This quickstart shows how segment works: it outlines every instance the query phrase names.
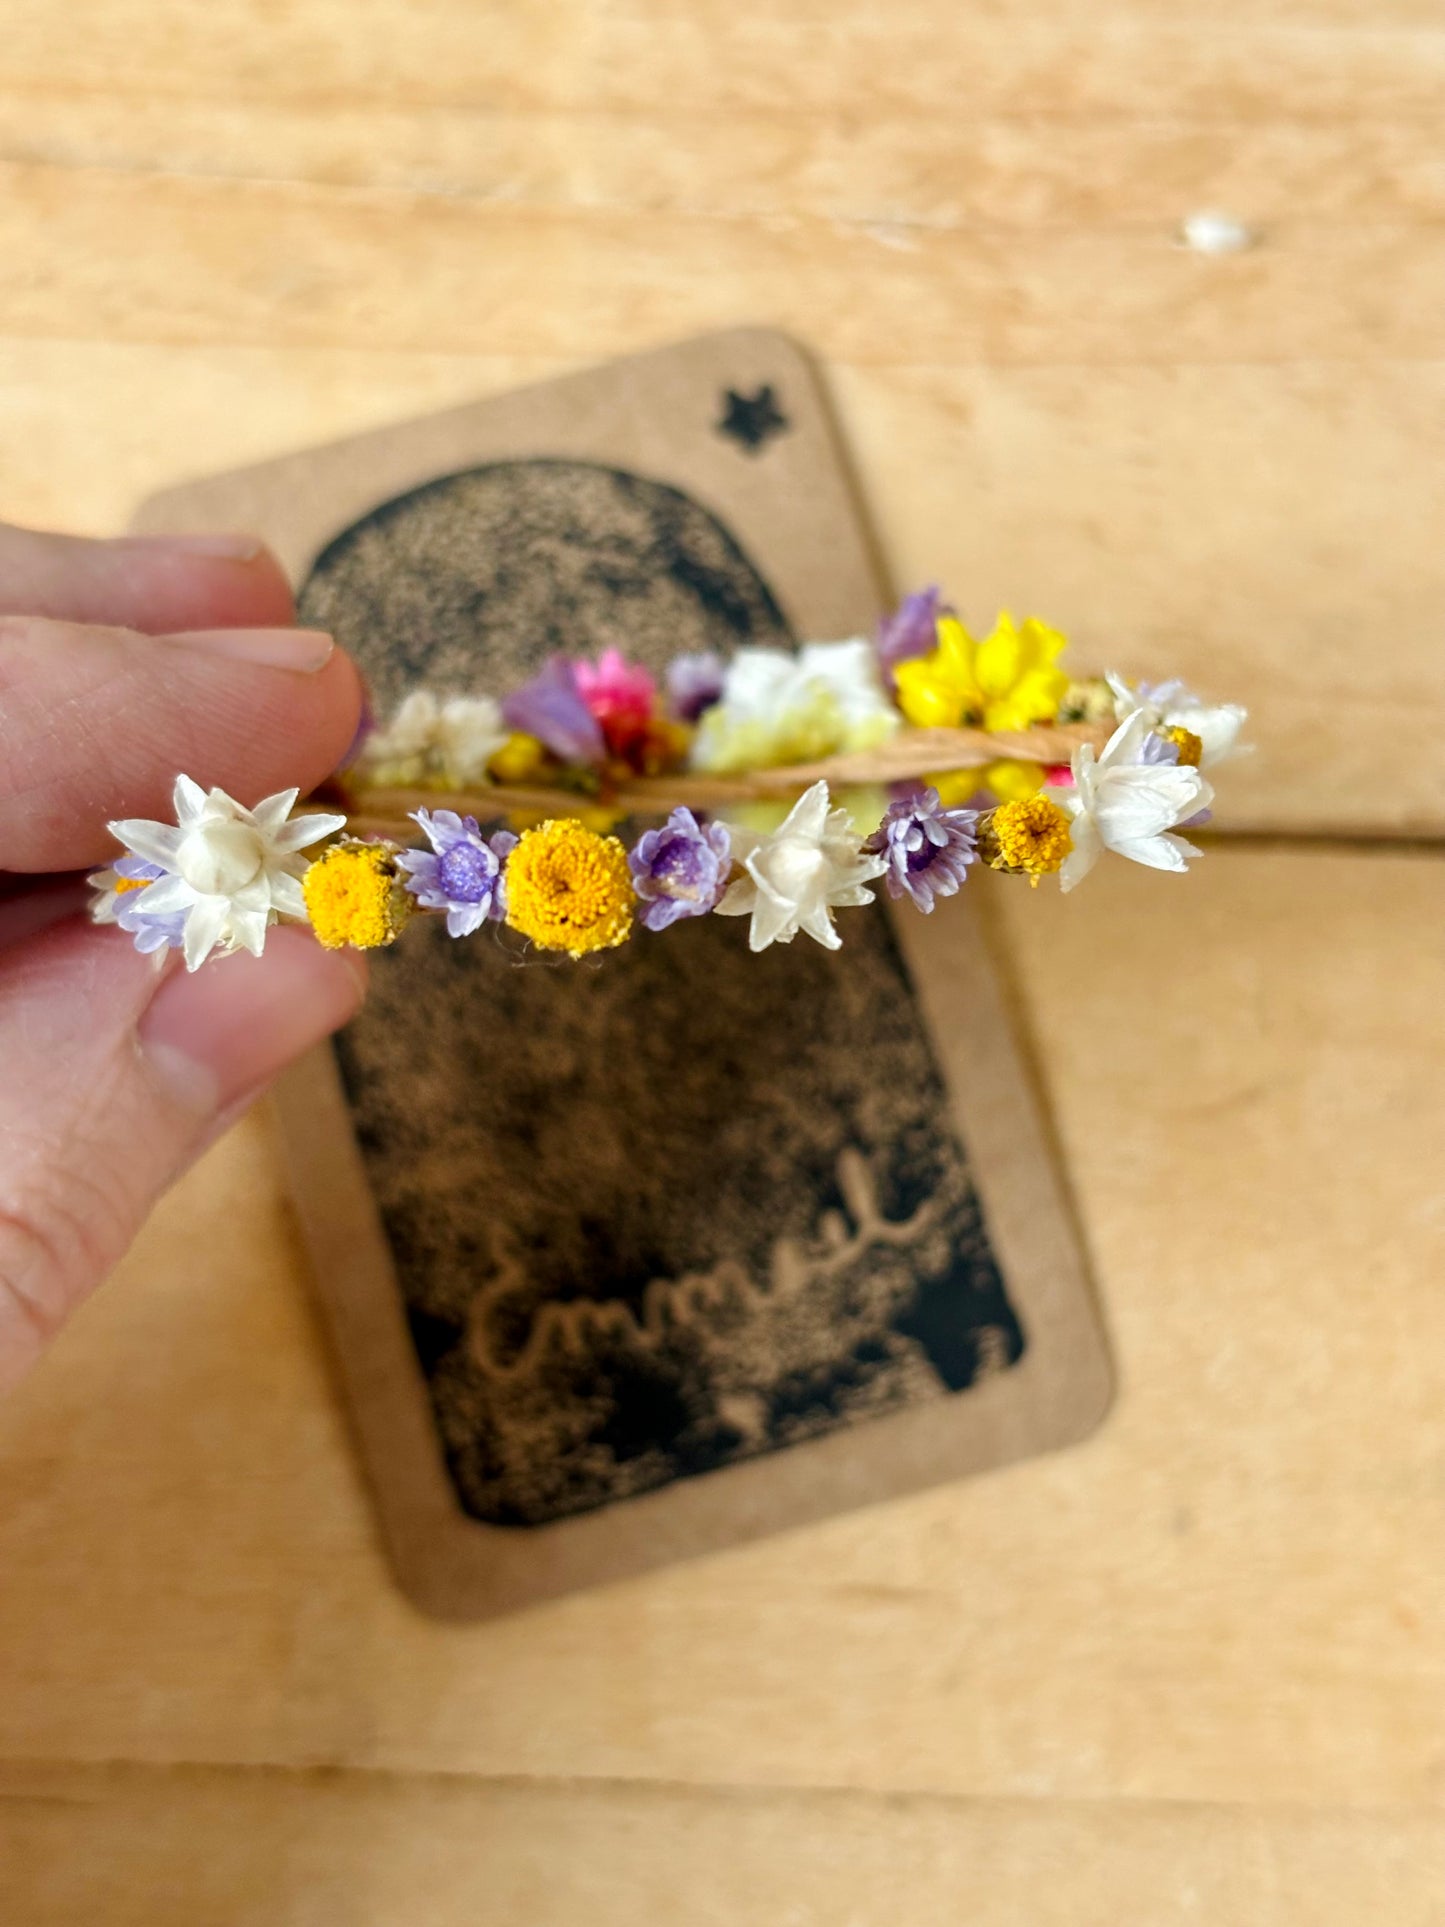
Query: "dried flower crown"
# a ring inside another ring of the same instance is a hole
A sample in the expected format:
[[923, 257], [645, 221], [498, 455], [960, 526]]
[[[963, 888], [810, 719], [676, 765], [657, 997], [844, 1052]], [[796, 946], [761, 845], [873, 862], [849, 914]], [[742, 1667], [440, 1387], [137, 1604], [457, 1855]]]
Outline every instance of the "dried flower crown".
[[[215, 952], [259, 951], [277, 921], [307, 922], [326, 947], [388, 945], [414, 914], [442, 915], [453, 938], [491, 925], [574, 959], [699, 915], [748, 916], [753, 951], [802, 933], [838, 949], [835, 911], [872, 902], [874, 882], [926, 913], [961, 887], [972, 864], [1074, 888], [1106, 849], [1155, 869], [1184, 871], [1197, 850], [1177, 832], [1207, 820], [1214, 790], [1203, 772], [1238, 750], [1243, 708], [1203, 703], [1178, 681], [1132, 687], [1116, 675], [1073, 682], [1060, 663], [1066, 639], [1038, 620], [1002, 616], [979, 640], [932, 589], [908, 597], [875, 636], [784, 651], [744, 647], [727, 665], [711, 654], [675, 658], [660, 690], [649, 672], [610, 648], [595, 663], [556, 656], [523, 688], [503, 698], [413, 691], [383, 728], [373, 728], [336, 786], [346, 811], [297, 814], [294, 789], [245, 808], [222, 791], [177, 778], [174, 825], [135, 818], [109, 825], [128, 853], [92, 878], [95, 919], [119, 925], [143, 952], [179, 948], [191, 970]], [[663, 818], [626, 848], [610, 828], [635, 817]]]

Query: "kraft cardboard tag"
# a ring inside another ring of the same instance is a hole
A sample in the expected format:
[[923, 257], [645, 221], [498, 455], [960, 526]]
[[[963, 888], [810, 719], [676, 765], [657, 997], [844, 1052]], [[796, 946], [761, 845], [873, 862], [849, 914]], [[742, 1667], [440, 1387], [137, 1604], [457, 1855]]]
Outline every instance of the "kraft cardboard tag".
[[[700, 918], [583, 964], [518, 963], [495, 939], [448, 940], [440, 919], [417, 920], [374, 964], [371, 1000], [349, 1030], [287, 1077], [277, 1099], [289, 1174], [360, 1445], [399, 1580], [418, 1606], [446, 1617], [479, 1617], [948, 1480], [1082, 1437], [1109, 1401], [1108, 1361], [1073, 1227], [977, 925], [991, 879], [972, 880], [930, 917], [884, 904], [842, 914], [843, 950], [833, 955], [802, 938], [753, 957], [742, 921]], [[416, 684], [505, 694], [555, 650], [592, 655], [613, 643], [657, 672], [680, 650], [776, 646], [869, 633], [886, 599], [815, 372], [796, 344], [767, 329], [723, 333], [163, 494], [143, 506], [137, 529], [254, 528], [293, 570], [303, 621], [330, 629], [361, 662], [383, 714]]]

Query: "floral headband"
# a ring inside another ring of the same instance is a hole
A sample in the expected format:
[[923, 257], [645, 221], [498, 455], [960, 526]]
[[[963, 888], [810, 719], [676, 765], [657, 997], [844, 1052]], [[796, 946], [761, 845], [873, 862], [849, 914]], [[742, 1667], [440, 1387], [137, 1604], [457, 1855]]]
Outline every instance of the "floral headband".
[[[1214, 791], [1203, 772], [1238, 750], [1243, 708], [1203, 703], [1178, 681], [1132, 687], [1116, 675], [1074, 682], [1060, 665], [1066, 638], [1039, 621], [1005, 615], [979, 640], [932, 589], [908, 597], [873, 639], [805, 645], [798, 653], [744, 647], [726, 664], [710, 653], [676, 657], [660, 690], [649, 673], [611, 647], [595, 662], [556, 656], [523, 688], [504, 698], [413, 691], [385, 727], [373, 727], [335, 786], [346, 811], [295, 814], [295, 789], [246, 809], [222, 791], [177, 778], [174, 825], [136, 818], [109, 825], [128, 853], [92, 878], [95, 920], [120, 926], [144, 953], [179, 948], [193, 971], [214, 952], [260, 951], [277, 921], [307, 922], [323, 946], [373, 948], [391, 943], [414, 914], [440, 914], [458, 939], [491, 924], [540, 949], [580, 957], [700, 915], [748, 916], [753, 951], [804, 933], [832, 950], [841, 946], [834, 912], [873, 901], [873, 882], [926, 913], [959, 890], [973, 864], [1074, 888], [1106, 849], [1157, 870], [1184, 871], [1197, 849], [1176, 832], [1207, 822]], [[619, 821], [663, 817], [627, 847], [609, 831]]]

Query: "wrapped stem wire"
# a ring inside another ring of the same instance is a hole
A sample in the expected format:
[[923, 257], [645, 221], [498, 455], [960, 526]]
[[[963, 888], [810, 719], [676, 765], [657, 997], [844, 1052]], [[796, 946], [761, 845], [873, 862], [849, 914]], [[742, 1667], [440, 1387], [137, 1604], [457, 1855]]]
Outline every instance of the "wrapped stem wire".
[[412, 815], [418, 808], [443, 809], [485, 820], [516, 812], [564, 815], [598, 805], [636, 816], [665, 816], [678, 807], [707, 812], [750, 802], [792, 800], [821, 780], [833, 790], [924, 780], [932, 771], [982, 769], [1004, 758], [1067, 767], [1077, 749], [1086, 744], [1101, 750], [1111, 733], [1109, 724], [1051, 724], [1007, 733], [967, 728], [903, 729], [878, 747], [799, 764], [724, 776], [680, 772], [656, 777], [635, 777], [602, 786], [594, 793], [536, 785], [489, 784], [463, 794], [418, 788], [368, 786], [341, 790], [351, 830], [360, 835], [412, 835]]

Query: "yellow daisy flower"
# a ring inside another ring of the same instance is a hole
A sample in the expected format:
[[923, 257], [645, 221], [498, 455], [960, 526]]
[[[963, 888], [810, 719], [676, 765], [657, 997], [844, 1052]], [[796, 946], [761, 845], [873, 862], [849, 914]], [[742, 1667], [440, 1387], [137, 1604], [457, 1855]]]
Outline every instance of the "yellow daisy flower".
[[1066, 644], [1066, 638], [1034, 617], [1017, 625], [1009, 612], [1003, 611], [986, 639], [976, 640], [955, 616], [940, 616], [937, 625], [937, 646], [932, 652], [897, 664], [895, 679], [899, 705], [908, 721], [919, 727], [980, 726], [992, 731], [1018, 730], [1054, 719], [1070, 678], [1055, 665]]
[[1021, 800], [1039, 792], [1047, 779], [1047, 772], [1041, 764], [1017, 759], [1007, 759], [964, 770], [928, 774], [923, 780], [938, 791], [942, 805], [946, 808], [966, 806], [982, 791], [987, 791], [1000, 802]]

